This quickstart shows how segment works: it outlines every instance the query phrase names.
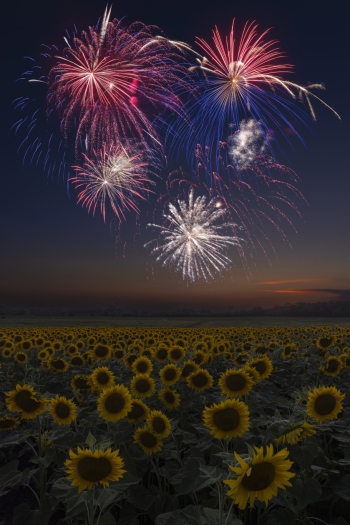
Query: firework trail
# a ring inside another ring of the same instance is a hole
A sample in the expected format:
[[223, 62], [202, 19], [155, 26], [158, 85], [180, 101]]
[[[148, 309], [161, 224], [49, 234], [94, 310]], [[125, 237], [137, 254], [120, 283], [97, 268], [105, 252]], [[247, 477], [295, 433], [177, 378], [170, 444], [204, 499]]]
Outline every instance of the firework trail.
[[148, 187], [155, 184], [149, 177], [151, 162], [154, 166], [154, 159], [150, 158], [147, 150], [142, 149], [140, 145], [125, 145], [119, 144], [108, 148], [104, 146], [92, 159], [83, 154], [85, 161], [83, 167], [75, 166], [76, 175], [69, 180], [79, 190], [78, 197], [78, 203], [80, 203], [95, 214], [96, 208], [99, 207], [105, 221], [106, 219], [106, 205], [109, 204], [119, 220], [125, 219], [125, 211], [139, 212], [137, 200], [145, 200], [152, 189]]
[[[168, 265], [176, 271], [181, 273], [183, 279], [193, 282], [199, 279], [209, 280], [214, 278], [214, 273], [219, 273], [229, 267], [231, 261], [224, 252], [231, 246], [238, 246], [241, 240], [232, 233], [232, 229], [237, 226], [226, 221], [227, 211], [217, 207], [217, 199], [211, 200], [208, 204], [205, 196], [194, 197], [194, 192], [192, 188], [189, 193], [188, 202], [178, 199], [178, 209], [174, 204], [169, 203], [169, 214], [163, 216], [169, 224], [165, 226], [154, 224], [147, 225], [160, 229], [160, 240], [152, 240], [144, 246], [147, 247], [153, 244], [158, 244], [150, 253], [157, 256], [156, 261], [162, 261], [163, 267]], [[226, 233], [229, 229], [231, 230], [231, 235]]]
[[[277, 40], [266, 40], [268, 30], [259, 35], [258, 26], [255, 22], [245, 24], [240, 40], [237, 42], [233, 21], [230, 35], [223, 40], [217, 27], [213, 30], [213, 46], [201, 38], [196, 38], [196, 43], [206, 55], [204, 56], [194, 50], [199, 65], [189, 68], [194, 73], [198, 72], [195, 81], [198, 94], [187, 103], [187, 111], [193, 123], [189, 129], [182, 123], [178, 124], [181, 137], [181, 147], [186, 143], [188, 155], [192, 155], [197, 143], [205, 144], [212, 148], [220, 142], [227, 140], [229, 123], [233, 123], [236, 128], [242, 120], [255, 120], [266, 130], [272, 125], [284, 133], [284, 129], [288, 127], [301, 138], [291, 121], [305, 123], [308, 117], [295, 103], [296, 99], [305, 100], [310, 110], [312, 118], [316, 119], [312, 101], [317, 100], [339, 117], [335, 111], [312, 92], [311, 89], [324, 89], [323, 84], [314, 84], [304, 87], [284, 79], [284, 75], [292, 72], [293, 66], [284, 62], [285, 55], [279, 49]], [[188, 50], [189, 46], [184, 45]]]

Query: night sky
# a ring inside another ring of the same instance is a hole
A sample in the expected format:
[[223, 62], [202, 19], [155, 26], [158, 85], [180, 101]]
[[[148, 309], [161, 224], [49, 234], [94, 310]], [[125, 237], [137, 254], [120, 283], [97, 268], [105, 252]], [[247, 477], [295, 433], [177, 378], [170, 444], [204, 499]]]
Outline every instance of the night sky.
[[135, 230], [132, 214], [126, 216], [131, 226], [124, 225], [124, 236], [129, 234], [128, 248], [123, 259], [120, 246], [116, 245], [115, 224], [111, 224], [111, 214], [105, 224], [101, 215], [94, 216], [76, 202], [73, 191], [68, 197], [66, 185], [57, 180], [48, 179], [43, 171], [26, 163], [23, 167], [17, 137], [9, 131], [17, 116], [12, 107], [12, 101], [20, 92], [25, 97], [25, 84], [14, 84], [25, 68], [24, 55], [35, 57], [40, 53], [40, 44], [55, 44], [62, 50], [64, 31], [75, 25], [81, 30], [95, 24], [104, 11], [105, 2], [101, 0], [52, 0], [45, 2], [19, 0], [2, 9], [2, 121], [1, 132], [2, 158], [0, 204], [0, 306], [35, 307], [116, 305], [120, 307], [239, 308], [290, 303], [350, 299], [350, 190], [349, 161], [350, 133], [348, 17], [342, 0], [325, 3], [314, 1], [247, 0], [243, 2], [184, 0], [175, 2], [155, 0], [119, 1], [113, 4], [112, 18], [126, 17], [127, 22], [138, 21], [159, 26], [169, 38], [188, 42], [193, 46], [196, 35], [209, 40], [215, 23], [224, 32], [228, 33], [233, 17], [239, 29], [248, 20], [256, 20], [261, 31], [272, 27], [270, 36], [278, 40], [290, 63], [295, 65], [293, 80], [304, 86], [308, 82], [324, 82], [327, 90], [318, 94], [341, 115], [342, 122], [316, 101], [317, 124], [302, 130], [305, 146], [293, 138], [283, 161], [301, 177], [299, 187], [309, 205], [301, 206], [302, 218], [292, 218], [297, 232], [286, 230], [292, 248], [273, 233], [271, 239], [275, 252], [268, 250], [268, 258], [259, 252], [246, 271], [237, 255], [233, 260], [234, 267], [210, 284], [203, 282], [188, 284], [175, 274], [157, 264], [138, 240], [132, 249]]

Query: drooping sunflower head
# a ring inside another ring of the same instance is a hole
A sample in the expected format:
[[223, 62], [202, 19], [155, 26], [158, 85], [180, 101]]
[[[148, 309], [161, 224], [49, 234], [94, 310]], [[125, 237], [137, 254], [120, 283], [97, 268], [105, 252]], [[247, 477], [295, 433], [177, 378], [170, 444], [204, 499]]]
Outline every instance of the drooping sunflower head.
[[162, 449], [163, 443], [159, 436], [151, 432], [147, 425], [143, 427], [137, 429], [133, 436], [134, 440], [143, 450], [147, 455], [151, 455], [156, 453]]
[[79, 392], [80, 391], [90, 391], [92, 388], [91, 379], [90, 381], [90, 376], [86, 375], [75, 375], [72, 379], [70, 384], [73, 391]]
[[100, 484], [105, 488], [112, 482], [117, 481], [122, 478], [126, 471], [123, 469], [124, 465], [124, 461], [119, 455], [119, 450], [112, 452], [111, 448], [104, 450], [96, 450], [93, 452], [89, 449], [81, 449], [79, 446], [76, 454], [71, 449], [69, 452], [70, 459], [65, 461], [66, 470], [68, 479], [72, 480], [72, 486], [77, 486], [79, 492], [85, 489], [89, 489], [96, 485]]
[[50, 401], [49, 411], [55, 422], [61, 425], [68, 425], [76, 419], [77, 409], [76, 405], [73, 402], [62, 396], [57, 396]]
[[155, 383], [152, 377], [147, 374], [136, 374], [132, 379], [130, 387], [133, 395], [136, 397], [150, 397], [154, 393], [155, 387]]
[[33, 388], [29, 385], [23, 385], [17, 384], [16, 389], [12, 391], [7, 393], [6, 400], [8, 408], [11, 412], [20, 412], [23, 419], [33, 419], [45, 411], [47, 403], [47, 399], [41, 399], [36, 397], [37, 395]]
[[105, 388], [111, 387], [114, 383], [115, 378], [114, 377], [113, 373], [106, 367], [98, 367], [92, 372], [91, 377], [91, 381], [93, 385], [94, 388], [101, 390]]
[[259, 375], [260, 380], [264, 379], [268, 377], [269, 377], [272, 372], [273, 368], [273, 366], [271, 360], [266, 356], [264, 355], [256, 359], [250, 361], [246, 364], [251, 368], [255, 368]]
[[109, 388], [103, 389], [98, 399], [97, 409], [98, 409], [100, 417], [108, 421], [114, 422], [125, 417], [130, 412], [132, 405], [132, 399], [128, 389], [126, 389], [124, 385], [116, 385]]
[[205, 407], [203, 414], [204, 425], [209, 428], [214, 436], [219, 439], [229, 439], [243, 435], [249, 428], [249, 411], [247, 405], [241, 401], [234, 399], [229, 399], [209, 407]]
[[233, 480], [230, 479], [222, 481], [230, 487], [229, 494], [241, 510], [245, 509], [249, 500], [250, 507], [253, 507], [256, 498], [267, 505], [270, 499], [277, 494], [279, 488], [283, 489], [287, 486], [291, 486], [290, 479], [296, 475], [289, 471], [293, 463], [287, 459], [289, 453], [287, 449], [282, 449], [274, 455], [273, 445], [266, 446], [266, 455], [264, 456], [264, 447], [255, 447], [255, 453], [251, 461], [247, 463], [244, 459], [235, 452], [234, 454], [239, 466], [234, 467], [228, 466], [238, 477]]
[[171, 410], [173, 410], [179, 407], [180, 405], [180, 394], [177, 392], [169, 388], [162, 388], [164, 389], [160, 390], [158, 396], [166, 407], [167, 408]]
[[3, 431], [10, 431], [15, 429], [20, 423], [20, 422], [19, 418], [11, 417], [4, 417], [0, 418], [0, 432]]
[[162, 438], [165, 438], [169, 436], [171, 432], [171, 425], [170, 421], [165, 414], [158, 410], [154, 410], [149, 413], [146, 422], [151, 432]]
[[213, 378], [207, 370], [203, 369], [199, 369], [198, 371], [194, 372], [187, 377], [187, 383], [189, 387], [198, 392], [200, 392], [206, 389], [211, 387], [213, 384]]
[[58, 373], [62, 373], [66, 372], [69, 366], [68, 362], [61, 358], [54, 358], [54, 357], [47, 360], [47, 364], [48, 366], [53, 372]]
[[331, 420], [337, 418], [343, 407], [342, 402], [345, 396], [336, 387], [332, 386], [327, 387], [324, 386], [316, 388], [309, 392], [306, 407], [308, 415], [315, 420], [320, 423], [327, 419]]
[[328, 357], [324, 366], [320, 367], [320, 369], [325, 375], [329, 376], [333, 376], [338, 375], [343, 366], [343, 363], [341, 359], [335, 356], [331, 356], [329, 357]]
[[149, 413], [149, 409], [147, 405], [142, 401], [139, 399], [132, 399], [131, 409], [130, 410], [125, 417], [125, 418], [128, 422], [136, 424], [137, 423], [144, 420], [148, 417]]
[[132, 369], [134, 373], [139, 374], [150, 374], [153, 368], [153, 366], [151, 360], [147, 357], [143, 355], [139, 357], [132, 363]]
[[310, 424], [304, 421], [303, 423], [292, 426], [285, 429], [281, 434], [275, 441], [278, 444], [288, 444], [295, 445], [300, 441], [315, 434], [316, 434], [316, 430], [315, 425]]
[[248, 393], [253, 388], [254, 382], [250, 376], [247, 371], [241, 370], [228, 370], [220, 376], [219, 385], [224, 395], [228, 397], [239, 397]]

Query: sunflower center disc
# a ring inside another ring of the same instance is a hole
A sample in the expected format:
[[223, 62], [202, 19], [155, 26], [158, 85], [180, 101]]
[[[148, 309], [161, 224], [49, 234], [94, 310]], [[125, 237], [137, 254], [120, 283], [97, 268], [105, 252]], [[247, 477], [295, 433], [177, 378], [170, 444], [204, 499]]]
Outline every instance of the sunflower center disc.
[[167, 357], [167, 350], [165, 349], [161, 349], [157, 351], [157, 357], [161, 360], [165, 360]]
[[33, 412], [39, 408], [40, 406], [40, 402], [34, 399], [32, 396], [31, 392], [25, 390], [21, 390], [15, 397], [15, 402], [19, 408], [28, 413]]
[[260, 375], [263, 375], [265, 373], [267, 366], [265, 362], [264, 361], [260, 361], [256, 363], [253, 363], [252, 366], [257, 370]]
[[168, 381], [175, 379], [176, 375], [176, 370], [172, 369], [167, 369], [164, 374], [164, 378]]
[[234, 391], [239, 391], [243, 389], [246, 385], [246, 379], [242, 376], [238, 374], [232, 374], [227, 377], [226, 381], [226, 385], [229, 390]]
[[181, 350], [176, 349], [172, 351], [171, 352], [171, 357], [176, 360], [181, 358], [182, 353]]
[[333, 341], [332, 338], [327, 338], [325, 337], [320, 339], [319, 343], [323, 348], [327, 348], [331, 345]]
[[1, 421], [0, 422], [0, 429], [4, 429], [5, 430], [12, 427], [16, 422], [15, 420], [10, 419], [6, 419]]
[[82, 365], [83, 363], [83, 362], [82, 358], [78, 357], [74, 357], [71, 361], [71, 364], [74, 365]]
[[199, 387], [204, 387], [208, 382], [208, 378], [205, 374], [201, 373], [197, 373], [192, 379], [192, 382], [194, 386]]
[[330, 394], [321, 394], [323, 395], [318, 396], [315, 402], [314, 408], [317, 413], [321, 415], [327, 415], [331, 413], [334, 409], [336, 405], [336, 400], [334, 396]]
[[135, 386], [137, 391], [141, 393], [145, 393], [149, 391], [150, 389], [150, 384], [148, 380], [144, 379], [141, 379], [137, 381]]
[[61, 370], [65, 368], [65, 364], [61, 359], [52, 361], [52, 364], [53, 368], [58, 369], [56, 370]]
[[166, 426], [162, 418], [158, 417], [155, 417], [152, 422], [152, 424], [153, 428], [156, 433], [163, 433], [166, 428]]
[[68, 417], [70, 414], [70, 407], [66, 404], [61, 402], [57, 404], [55, 408], [56, 415], [60, 418], [64, 419]]
[[149, 432], [145, 431], [147, 432], [143, 432], [140, 436], [140, 440], [143, 446], [144, 446], [147, 448], [152, 448], [157, 445], [157, 441], [156, 437]]
[[112, 471], [112, 467], [111, 462], [104, 458], [85, 457], [79, 461], [77, 468], [78, 473], [82, 479], [92, 482], [98, 482], [104, 479], [110, 475]]
[[124, 351], [122, 350], [116, 350], [115, 353], [115, 357], [118, 358], [122, 358], [124, 355]]
[[339, 367], [339, 364], [337, 360], [335, 359], [331, 359], [328, 363], [326, 367], [326, 370], [329, 372], [333, 373], [337, 371]]
[[188, 364], [183, 368], [182, 375], [184, 377], [188, 377], [194, 370], [194, 366], [190, 364]]
[[166, 392], [164, 396], [165, 399], [167, 403], [171, 404], [175, 402], [175, 400], [174, 395], [170, 392]]
[[84, 389], [86, 390], [90, 389], [90, 386], [86, 379], [82, 378], [78, 378], [75, 380], [75, 384], [76, 388], [80, 389]]
[[275, 478], [275, 468], [273, 464], [266, 462], [265, 462], [252, 466], [250, 475], [245, 474], [241, 482], [242, 486], [249, 491], [260, 491], [265, 489], [271, 485]]
[[132, 408], [128, 414], [127, 413], [127, 417], [134, 419], [144, 416], [145, 411], [143, 407], [137, 403], [133, 403]]
[[148, 366], [147, 362], [142, 361], [137, 364], [137, 368], [138, 372], [143, 373], [147, 372], [148, 368]]
[[106, 347], [102, 346], [98, 346], [95, 350], [95, 355], [99, 357], [105, 357], [108, 353], [108, 349]]
[[123, 396], [119, 393], [111, 393], [105, 400], [105, 407], [108, 412], [114, 414], [118, 413], [124, 408], [125, 404], [125, 400]]
[[217, 428], [223, 431], [230, 431], [234, 430], [239, 426], [240, 422], [240, 415], [237, 410], [231, 407], [229, 407], [218, 411], [213, 414], [213, 421]]
[[104, 385], [108, 383], [109, 381], [109, 375], [105, 372], [100, 372], [97, 376], [97, 382], [102, 385]]

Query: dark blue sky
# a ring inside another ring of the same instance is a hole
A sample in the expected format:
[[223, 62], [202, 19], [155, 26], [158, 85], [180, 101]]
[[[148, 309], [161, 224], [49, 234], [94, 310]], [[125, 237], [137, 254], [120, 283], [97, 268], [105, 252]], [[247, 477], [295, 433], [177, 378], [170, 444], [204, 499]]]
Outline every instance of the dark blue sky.
[[157, 266], [144, 249], [128, 249], [126, 259], [120, 258], [113, 228], [99, 216], [94, 217], [68, 197], [65, 186], [54, 180], [48, 180], [41, 170], [27, 164], [23, 168], [21, 156], [17, 153], [18, 141], [9, 130], [16, 116], [10, 106], [17, 89], [14, 83], [26, 66], [22, 56], [38, 56], [41, 43], [61, 45], [64, 31], [76, 24], [79, 30], [94, 24], [105, 9], [105, 1], [67, 0], [44, 2], [19, 0], [8, 4], [3, 14], [2, 45], [2, 120], [1, 133], [2, 159], [0, 205], [0, 305], [80, 305], [112, 304], [142, 306], [175, 305], [182, 307], [232, 307], [283, 304], [287, 302], [330, 300], [349, 298], [350, 282], [350, 188], [349, 165], [350, 129], [348, 29], [344, 2], [339, 0], [326, 4], [311, 0], [290, 2], [248, 0], [239, 3], [222, 0], [207, 2], [179, 0], [175, 2], [142, 0], [132, 2], [118, 1], [113, 6], [112, 17], [158, 25], [171, 38], [193, 43], [196, 35], [209, 40], [215, 23], [224, 32], [228, 32], [233, 17], [240, 29], [247, 20], [257, 20], [262, 31], [272, 26], [271, 36], [280, 41], [280, 46], [295, 67], [294, 81], [304, 85], [308, 82], [324, 82], [327, 88], [320, 96], [339, 112], [342, 118], [341, 122], [319, 104], [315, 104], [318, 124], [302, 131], [306, 147], [295, 141], [295, 149], [289, 148], [286, 162], [301, 178], [300, 188], [309, 204], [302, 208], [303, 219], [293, 220], [298, 233], [289, 232], [288, 237], [293, 250], [277, 236], [272, 238], [275, 254], [270, 252], [270, 261], [259, 253], [251, 265], [249, 276], [237, 256], [232, 271], [211, 284], [199, 283], [187, 286], [179, 277]]

